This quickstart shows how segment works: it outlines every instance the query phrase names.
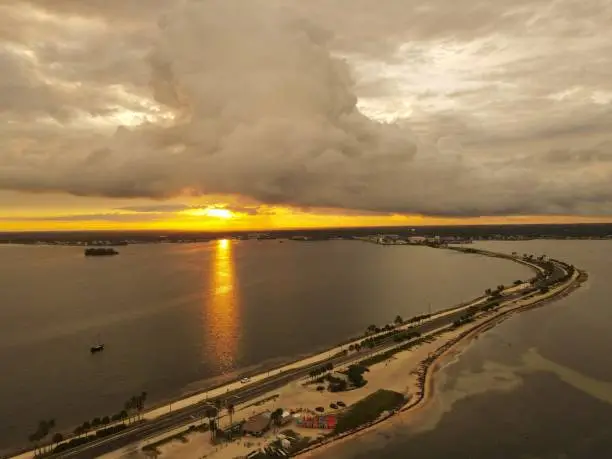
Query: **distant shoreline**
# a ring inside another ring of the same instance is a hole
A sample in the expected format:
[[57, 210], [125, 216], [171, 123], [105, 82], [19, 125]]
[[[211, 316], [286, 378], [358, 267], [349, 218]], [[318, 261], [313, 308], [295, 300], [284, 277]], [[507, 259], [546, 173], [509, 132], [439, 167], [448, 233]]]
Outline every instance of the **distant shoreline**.
[[[142, 245], [171, 244], [196, 244], [212, 242], [219, 240], [229, 239], [237, 242], [242, 241], [291, 241], [300, 242], [304, 239], [292, 239], [289, 237], [280, 237], [268, 239], [258, 239], [236, 238], [220, 236], [197, 240], [185, 240], [177, 241], [173, 240], [161, 241], [134, 241], [126, 243], [121, 242], [106, 244], [109, 246]], [[491, 237], [483, 238], [473, 237], [472, 242], [517, 242], [540, 241], [580, 241], [597, 240], [612, 241], [612, 236], [577, 236], [573, 237], [563, 236], [550, 237], [506, 238], [501, 237], [499, 238]], [[36, 240], [28, 241], [6, 240], [0, 242], [0, 246], [49, 246], [72, 247], [83, 247], [88, 246], [87, 241], [56, 241]], [[308, 242], [348, 241], [355, 240], [359, 236], [343, 237], [315, 238], [307, 239]], [[100, 245], [103, 247], [107, 245]]]

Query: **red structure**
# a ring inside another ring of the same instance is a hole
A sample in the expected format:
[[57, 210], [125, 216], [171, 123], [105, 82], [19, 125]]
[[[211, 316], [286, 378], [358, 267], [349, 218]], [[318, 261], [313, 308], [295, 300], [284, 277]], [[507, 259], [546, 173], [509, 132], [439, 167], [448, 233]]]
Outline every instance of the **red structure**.
[[300, 418], [298, 418], [297, 423], [300, 427], [310, 428], [325, 429], [332, 430], [336, 427], [337, 421], [336, 416], [330, 415], [325, 415], [321, 416], [315, 415], [305, 415]]

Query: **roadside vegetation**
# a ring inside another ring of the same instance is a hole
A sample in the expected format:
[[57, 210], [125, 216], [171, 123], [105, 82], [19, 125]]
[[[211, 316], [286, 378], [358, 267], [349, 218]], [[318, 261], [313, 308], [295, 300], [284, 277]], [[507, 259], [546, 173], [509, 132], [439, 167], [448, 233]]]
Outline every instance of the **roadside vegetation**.
[[334, 433], [338, 434], [349, 431], [367, 423], [374, 421], [379, 418], [382, 413], [394, 411], [402, 406], [406, 401], [405, 395], [389, 390], [379, 390], [361, 400], [351, 407], [339, 417]]
[[[62, 452], [98, 439], [109, 436], [126, 429], [132, 423], [142, 420], [142, 413], [144, 409], [147, 396], [146, 391], [140, 394], [133, 396], [125, 402], [124, 409], [110, 416], [96, 417], [89, 421], [85, 421], [74, 429], [72, 434], [64, 434], [57, 432], [50, 436], [57, 423], [52, 419], [39, 421], [37, 428], [28, 438], [34, 447], [35, 456], [43, 456], [47, 454]], [[52, 443], [40, 444], [50, 437]]]

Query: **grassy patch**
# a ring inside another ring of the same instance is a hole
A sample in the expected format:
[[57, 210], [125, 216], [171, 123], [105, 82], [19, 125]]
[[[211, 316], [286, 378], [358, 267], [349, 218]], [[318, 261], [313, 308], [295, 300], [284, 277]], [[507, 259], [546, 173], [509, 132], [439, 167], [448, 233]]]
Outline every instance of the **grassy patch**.
[[377, 419], [384, 411], [391, 411], [399, 407], [405, 403], [405, 399], [404, 395], [393, 391], [385, 390], [379, 390], [363, 399], [354, 405], [345, 413], [339, 417], [335, 432], [336, 434], [348, 431]]
[[205, 432], [209, 429], [204, 423], [200, 426], [191, 425], [188, 429], [184, 431], [163, 439], [145, 446], [141, 449], [146, 453], [154, 453], [157, 451], [159, 454], [159, 447], [174, 441], [179, 441], [183, 443], [187, 443], [189, 441], [185, 435], [194, 432]]

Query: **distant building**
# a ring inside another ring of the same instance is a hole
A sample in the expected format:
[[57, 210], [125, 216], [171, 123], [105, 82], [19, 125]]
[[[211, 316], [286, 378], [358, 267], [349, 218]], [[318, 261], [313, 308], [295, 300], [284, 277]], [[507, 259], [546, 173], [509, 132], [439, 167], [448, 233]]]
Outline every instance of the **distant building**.
[[415, 244], [421, 244], [426, 242], [427, 238], [422, 236], [411, 236], [407, 239], [408, 241], [409, 242]]
[[242, 427], [242, 430], [245, 435], [249, 435], [259, 437], [269, 430], [271, 422], [271, 416], [269, 410], [255, 415], [247, 420]]

